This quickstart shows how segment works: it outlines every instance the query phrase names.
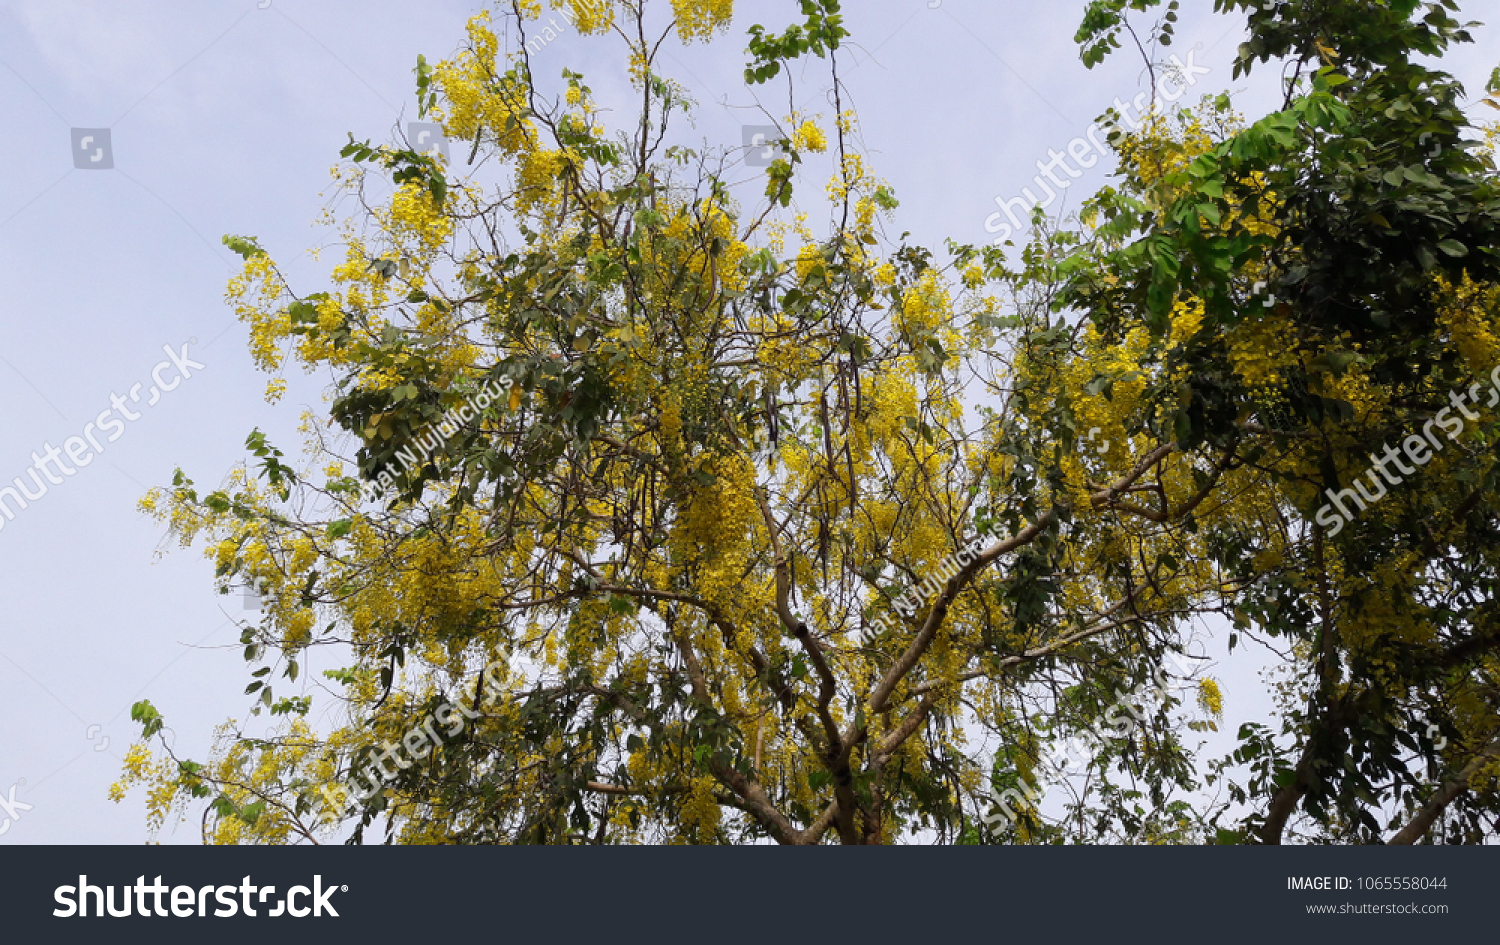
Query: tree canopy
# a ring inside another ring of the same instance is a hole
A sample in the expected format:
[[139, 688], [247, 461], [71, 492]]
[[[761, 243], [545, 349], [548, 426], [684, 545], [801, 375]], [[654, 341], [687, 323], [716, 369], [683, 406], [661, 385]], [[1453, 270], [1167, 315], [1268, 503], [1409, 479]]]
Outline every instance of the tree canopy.
[[[207, 761], [181, 759], [160, 739], [164, 717], [148, 702], [116, 796], [147, 782], [153, 827], [197, 805], [212, 843], [363, 842], [369, 829], [400, 843], [848, 842], [1482, 842], [1496, 837], [1500, 767], [1500, 468], [1500, 207], [1491, 128], [1464, 111], [1466, 89], [1433, 64], [1470, 34], [1453, 0], [1214, 0], [1247, 26], [1234, 73], [1273, 77], [1283, 108], [1246, 122], [1223, 95], [1110, 133], [1120, 172], [1069, 221], [1040, 218], [1024, 245], [920, 247], [893, 233], [899, 204], [866, 155], [838, 68], [847, 37], [837, 0], [801, 0], [801, 23], [750, 32], [745, 81], [807, 93], [782, 66], [811, 55], [827, 75], [811, 109], [780, 116], [774, 150], [696, 145], [680, 129], [694, 103], [658, 61], [667, 42], [722, 41], [733, 0], [567, 0], [578, 32], [614, 35], [640, 110], [613, 128], [582, 73], [565, 69], [555, 98], [532, 68], [539, 0], [515, 0], [474, 18], [457, 53], [415, 70], [420, 116], [442, 124], [457, 161], [487, 163], [496, 180], [456, 179], [445, 156], [350, 138], [335, 183], [358, 210], [337, 224], [343, 253], [322, 290], [293, 286], [255, 238], [225, 237], [245, 263], [227, 291], [277, 398], [285, 364], [333, 371], [330, 410], [305, 422], [307, 461], [292, 463], [257, 430], [247, 463], [210, 491], [181, 473], [141, 504], [214, 559], [219, 587], [254, 585], [266, 603], [242, 637], [255, 709], [276, 717], [263, 732], [229, 721]], [[1201, 758], [1194, 735], [1223, 721], [1220, 685], [1179, 656], [1205, 627], [1276, 654], [1277, 718], [1241, 725], [1232, 755]], [[1160, 70], [1179, 2], [1093, 0], [1076, 37], [1088, 66], [1124, 48]], [[287, 693], [315, 649], [340, 655], [320, 686]], [[315, 699], [334, 700], [340, 721], [326, 732], [308, 721]], [[1059, 745], [1088, 745], [1062, 776]], [[815, 159], [834, 168], [827, 183], [809, 179]]]

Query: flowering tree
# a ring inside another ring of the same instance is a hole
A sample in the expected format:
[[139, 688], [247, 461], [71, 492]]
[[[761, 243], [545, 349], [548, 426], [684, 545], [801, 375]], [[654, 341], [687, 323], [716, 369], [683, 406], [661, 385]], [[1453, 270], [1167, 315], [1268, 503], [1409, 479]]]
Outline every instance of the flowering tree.
[[[1274, 19], [1245, 2], [1252, 34], [1240, 65], [1278, 55], [1298, 64], [1284, 110], [1245, 127], [1221, 100], [1113, 137], [1123, 171], [1070, 228], [1043, 227], [1010, 265], [1003, 247], [947, 246], [943, 259], [886, 231], [898, 201], [867, 163], [837, 69], [844, 31], [836, 0], [803, 0], [803, 24], [750, 33], [748, 83], [792, 83], [782, 65], [810, 53], [825, 62], [828, 112], [784, 115], [774, 161], [747, 168], [747, 149], [692, 149], [676, 130], [692, 102], [658, 67], [663, 43], [708, 40], [730, 23], [731, 0], [569, 0], [578, 32], [616, 35], [640, 112], [612, 132], [583, 74], [566, 69], [553, 97], [526, 45], [542, 11], [532, 0], [477, 16], [453, 58], [417, 68], [417, 102], [462, 152], [500, 168], [498, 182], [456, 181], [445, 157], [351, 139], [336, 183], [360, 201], [327, 289], [299, 295], [255, 239], [225, 238], [246, 262], [228, 290], [262, 368], [329, 366], [339, 378], [330, 416], [308, 418], [309, 463], [294, 466], [257, 432], [251, 462], [205, 494], [184, 475], [143, 502], [188, 544], [204, 541], [222, 585], [255, 584], [267, 604], [243, 635], [251, 696], [281, 722], [257, 736], [226, 723], [215, 756], [201, 765], [149, 747], [163, 720], [148, 702], [134, 708], [148, 738], [131, 751], [123, 784], [150, 781], [153, 825], [199, 798], [213, 842], [321, 841], [380, 828], [399, 842], [512, 842], [1279, 841], [1292, 817], [1309, 836], [1367, 839], [1400, 807], [1417, 837], [1441, 820], [1452, 837], [1479, 838], [1495, 795], [1471, 790], [1495, 774], [1495, 635], [1488, 620], [1493, 478], [1489, 417], [1438, 443], [1424, 481], [1334, 525], [1319, 508], [1324, 487], [1347, 485], [1370, 447], [1433, 416], [1433, 392], [1497, 364], [1494, 167], [1463, 145], [1457, 83], [1408, 61], [1467, 36], [1436, 7], [1427, 19], [1353, 0]], [[1179, 667], [1197, 616], [1214, 612], [1241, 637], [1283, 642], [1287, 671], [1282, 732], [1246, 724], [1235, 757], [1201, 766], [1186, 741], [1222, 714], [1218, 683]], [[306, 722], [313, 696], [284, 692], [316, 653], [336, 654], [341, 723], [324, 733]], [[1122, 0], [1091, 3], [1078, 38], [1094, 63], [1131, 30]], [[833, 169], [814, 225], [805, 185], [819, 161]], [[1325, 7], [1363, 24], [1340, 52]], [[1087, 749], [1065, 773], [1059, 759], [1083, 732]], [[1168, 43], [1176, 3], [1148, 39]], [[1447, 148], [1424, 159], [1418, 128]]]

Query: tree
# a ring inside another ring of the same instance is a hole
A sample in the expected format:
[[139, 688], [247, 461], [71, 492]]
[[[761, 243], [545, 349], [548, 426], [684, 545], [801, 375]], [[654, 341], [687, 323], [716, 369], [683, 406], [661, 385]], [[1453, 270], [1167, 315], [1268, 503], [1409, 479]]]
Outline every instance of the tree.
[[[944, 258], [886, 232], [898, 202], [867, 165], [837, 71], [844, 30], [836, 0], [803, 0], [803, 24], [751, 31], [747, 83], [792, 82], [782, 65], [810, 53], [825, 61], [834, 115], [788, 114], [761, 193], [745, 186], [744, 150], [689, 149], [674, 131], [692, 102], [657, 66], [663, 42], [705, 40], [728, 24], [730, 0], [569, 2], [577, 29], [618, 36], [641, 111], [612, 137], [583, 75], [566, 70], [561, 98], [547, 98], [526, 48], [534, 1], [471, 20], [467, 47], [416, 74], [418, 102], [463, 147], [505, 168], [496, 187], [450, 182], [444, 158], [351, 139], [339, 179], [365, 210], [343, 228], [346, 253], [327, 290], [298, 296], [255, 239], [226, 237], [246, 265], [229, 289], [262, 366], [330, 366], [339, 376], [329, 420], [307, 425], [313, 461], [295, 468], [257, 431], [246, 444], [256, 458], [206, 495], [182, 473], [142, 504], [215, 558], [220, 584], [255, 583], [268, 604], [243, 636], [252, 697], [284, 722], [257, 736], [230, 722], [204, 765], [149, 747], [163, 720], [148, 702], [123, 783], [152, 782], [153, 825], [198, 798], [214, 842], [318, 841], [379, 826], [398, 842], [1279, 842], [1284, 836], [1337, 841], [1490, 838], [1497, 759], [1494, 419], [1443, 399], [1498, 366], [1495, 165], [1470, 141], [1458, 82], [1411, 60], [1470, 38], [1444, 2], [1217, 3], [1249, 14], [1236, 73], [1273, 58], [1290, 63], [1284, 109], [1246, 126], [1222, 99], [1112, 135], [1122, 174], [1072, 221], [1042, 222], [1011, 265], [1002, 247], [947, 244]], [[1220, 719], [1218, 683], [1179, 666], [1196, 619], [1214, 613], [1238, 640], [1279, 641], [1286, 650], [1281, 731], [1247, 723], [1233, 757], [1200, 762], [1187, 740]], [[344, 723], [324, 734], [307, 724], [310, 696], [273, 696], [274, 670], [294, 682], [315, 647], [347, 655], [348, 666], [324, 672], [346, 704]], [[1089, 65], [1109, 54], [1153, 0], [1096, 0], [1077, 35]], [[1387, 457], [1348, 517], [1325, 500], [1366, 472], [1365, 454], [1438, 422], [1422, 471]], [[814, 232], [794, 201], [821, 153], [832, 158], [827, 227]], [[1170, 44], [1175, 1], [1138, 49]], [[1037, 781], [1057, 782], [1044, 815]]]

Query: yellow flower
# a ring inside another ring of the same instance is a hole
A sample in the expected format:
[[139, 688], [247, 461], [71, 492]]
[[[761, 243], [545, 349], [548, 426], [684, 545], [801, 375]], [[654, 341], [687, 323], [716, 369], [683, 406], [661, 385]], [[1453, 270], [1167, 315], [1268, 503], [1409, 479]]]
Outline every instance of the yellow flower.
[[934, 270], [928, 269], [902, 296], [902, 306], [895, 316], [896, 320], [909, 330], [931, 331], [947, 320], [950, 310], [950, 294]]
[[573, 26], [583, 35], [605, 32], [612, 25], [614, 18], [614, 10], [609, 0], [570, 0]]
[[815, 245], [807, 245], [800, 250], [796, 261], [796, 267], [799, 279], [804, 282], [814, 269], [823, 266], [825, 262], [821, 248]]
[[1488, 374], [1500, 361], [1500, 340], [1497, 336], [1500, 326], [1500, 287], [1475, 284], [1465, 272], [1457, 286], [1440, 276], [1435, 278], [1439, 321], [1449, 332], [1450, 339], [1471, 372], [1477, 375]]
[[1171, 317], [1171, 328], [1170, 335], [1174, 345], [1180, 345], [1194, 336], [1201, 326], [1204, 315], [1204, 306], [1201, 299], [1194, 299], [1188, 302], [1179, 301], [1175, 304]]
[[1287, 319], [1278, 313], [1237, 323], [1228, 333], [1230, 363], [1249, 387], [1276, 387], [1282, 382], [1284, 370], [1296, 362], [1296, 336]]
[[1222, 717], [1223, 707], [1223, 698], [1221, 690], [1217, 682], [1211, 678], [1206, 678], [1198, 682], [1198, 704], [1205, 712], [1216, 719]]
[[728, 26], [733, 13], [733, 0], [672, 0], [671, 4], [676, 18], [679, 36], [686, 43], [696, 38], [707, 39], [715, 32]]
[[791, 144], [794, 149], [821, 153], [827, 149], [827, 142], [823, 132], [814, 122], [807, 120], [792, 133]]
[[393, 227], [397, 233], [408, 233], [420, 240], [424, 247], [430, 249], [446, 242], [452, 231], [452, 219], [441, 211], [429, 189], [418, 182], [407, 181], [396, 191], [391, 200], [390, 217]]

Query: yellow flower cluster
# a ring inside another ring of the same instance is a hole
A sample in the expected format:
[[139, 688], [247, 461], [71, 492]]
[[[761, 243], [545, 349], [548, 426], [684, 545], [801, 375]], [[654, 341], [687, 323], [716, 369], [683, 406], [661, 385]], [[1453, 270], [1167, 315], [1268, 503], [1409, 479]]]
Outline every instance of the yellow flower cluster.
[[815, 242], [815, 237], [807, 222], [806, 213], [796, 213], [792, 221], [772, 220], [766, 225], [767, 246], [773, 254], [779, 257], [785, 253], [785, 245], [788, 236], [795, 236], [806, 242]]
[[[642, 256], [651, 274], [644, 294], [697, 314], [690, 317], [705, 319], [697, 328], [706, 331], [711, 323], [724, 315], [717, 304], [720, 291], [742, 288], [746, 278], [739, 264], [749, 253], [749, 247], [739, 238], [736, 220], [724, 207], [706, 198], [696, 205], [677, 206], [664, 201], [659, 211], [668, 218], [658, 237], [643, 245]], [[684, 272], [696, 277], [690, 281], [682, 278]], [[711, 252], [717, 239], [718, 253]]]
[[673, 533], [673, 542], [686, 560], [696, 564], [697, 576], [693, 584], [698, 595], [711, 602], [730, 604], [740, 591], [749, 552], [749, 538], [760, 514], [754, 495], [755, 470], [744, 457], [735, 455], [712, 458], [700, 463], [698, 471], [712, 475], [715, 482], [696, 491], [687, 504]]
[[137, 743], [128, 748], [123, 761], [123, 771], [121, 780], [112, 784], [108, 791], [109, 799], [117, 803], [123, 801], [131, 785], [144, 781], [149, 776], [152, 765], [152, 757], [149, 748], [143, 744]]
[[1500, 328], [1500, 286], [1475, 284], [1465, 272], [1461, 283], [1455, 286], [1440, 276], [1436, 278], [1439, 322], [1448, 330], [1451, 341], [1474, 376], [1487, 376], [1500, 362], [1500, 339], [1496, 336]]
[[917, 282], [904, 292], [900, 308], [896, 315], [896, 324], [909, 332], [930, 332], [947, 323], [951, 312], [951, 299], [948, 288], [932, 268], [922, 273]]
[[792, 133], [791, 144], [795, 150], [821, 153], [827, 149], [827, 142], [823, 132], [812, 120], [806, 120]]
[[[912, 369], [907, 363], [900, 370], [887, 372], [873, 379], [869, 395], [872, 407], [868, 423], [868, 434], [873, 444], [890, 457], [893, 465], [899, 471], [910, 470], [914, 461], [905, 444], [911, 433], [905, 421], [918, 415], [918, 397], [916, 385], [912, 382]], [[878, 517], [874, 519], [875, 527], [889, 530], [889, 524], [882, 525]], [[893, 522], [896, 510], [893, 506], [889, 511]]]
[[628, 74], [633, 88], [640, 88], [644, 86], [650, 67], [650, 62], [645, 54], [637, 50], [632, 50], [628, 60]]
[[[1142, 184], [1150, 187], [1213, 148], [1215, 143], [1207, 128], [1208, 114], [1201, 106], [1185, 121], [1173, 122], [1159, 112], [1149, 114], [1139, 128], [1123, 135], [1119, 140], [1117, 150], [1121, 163], [1134, 169]], [[1174, 131], [1172, 124], [1179, 125]]]
[[483, 130], [487, 140], [497, 141], [502, 150], [509, 153], [520, 151], [536, 139], [535, 125], [528, 116], [526, 89], [517, 79], [497, 67], [499, 41], [489, 27], [489, 12], [481, 12], [469, 20], [467, 28], [471, 48], [453, 59], [439, 62], [432, 70], [442, 92], [442, 102], [434, 112], [448, 136], [455, 140], [472, 140]]
[[1229, 344], [1231, 364], [1247, 385], [1253, 388], [1266, 388], [1277, 387], [1282, 383], [1284, 370], [1295, 362], [1296, 353], [1295, 336], [1292, 326], [1284, 316], [1272, 314], [1261, 318], [1252, 318], [1233, 326], [1227, 334]]
[[[1356, 363], [1350, 365], [1342, 375], [1320, 374], [1316, 375], [1318, 382], [1317, 392], [1323, 396], [1344, 401], [1351, 404], [1357, 417], [1365, 417], [1373, 410], [1386, 404], [1390, 397], [1390, 388], [1372, 379], [1363, 367]], [[1342, 349], [1348, 342], [1342, 338], [1337, 346]]]
[[733, 14], [733, 0], [671, 0], [671, 5], [676, 19], [679, 36], [685, 43], [696, 39], [708, 39], [714, 32], [728, 26]]
[[814, 270], [825, 265], [825, 261], [821, 247], [816, 245], [806, 245], [799, 250], [795, 265], [799, 281], [805, 282]]
[[[750, 247], [740, 238], [736, 219], [720, 205], [706, 200], [699, 206], [703, 229], [707, 238], [699, 242], [706, 243], [716, 238], [722, 241], [722, 248], [713, 269], [722, 289], [739, 290], [744, 288], [748, 278], [741, 268], [742, 261], [750, 255]], [[705, 258], [699, 274], [705, 274], [709, 264]], [[702, 256], [700, 245], [697, 255]]]
[[572, 16], [572, 23], [579, 33], [586, 35], [605, 32], [613, 25], [615, 12], [612, 0], [568, 0]]
[[1221, 718], [1223, 711], [1223, 696], [1219, 684], [1213, 678], [1205, 678], [1199, 681], [1197, 701], [1204, 712], [1216, 719]]
[[[1095, 427], [1100, 430], [1091, 444], [1090, 452], [1111, 444], [1106, 456], [1121, 457], [1128, 455], [1129, 438], [1125, 432], [1133, 416], [1142, 409], [1143, 397], [1149, 381], [1142, 368], [1151, 344], [1149, 332], [1143, 328], [1131, 329], [1120, 344], [1108, 344], [1090, 324], [1082, 335], [1083, 348], [1088, 354], [1071, 362], [1060, 380], [1061, 389], [1070, 392], [1077, 427], [1082, 437]], [[1109, 398], [1102, 393], [1090, 396], [1083, 394], [1083, 389], [1097, 374], [1114, 379]]]
[[441, 211], [428, 188], [415, 181], [408, 181], [400, 186], [392, 196], [390, 208], [390, 221], [396, 234], [408, 234], [415, 238], [424, 249], [429, 251], [443, 245], [452, 234], [452, 218]]
[[526, 214], [538, 206], [549, 209], [556, 206], [560, 198], [559, 190], [560, 176], [567, 159], [563, 152], [555, 150], [534, 150], [524, 153], [519, 159], [516, 174], [516, 211], [518, 215]]
[[154, 838], [165, 824], [166, 819], [175, 811], [180, 811], [185, 805], [185, 797], [179, 793], [177, 767], [169, 757], [155, 758], [146, 745], [137, 742], [127, 750], [120, 780], [112, 784], [108, 790], [108, 798], [117, 803], [123, 802], [130, 788], [138, 784], [148, 784], [146, 805], [148, 834]]
[[721, 822], [722, 815], [719, 803], [714, 797], [716, 785], [715, 779], [708, 776], [700, 776], [692, 780], [692, 788], [682, 806], [682, 818], [687, 829], [685, 838], [690, 841], [707, 842], [713, 838]]
[[290, 333], [290, 322], [284, 311], [277, 308], [286, 293], [286, 288], [269, 254], [261, 253], [252, 256], [246, 261], [240, 274], [230, 279], [226, 292], [226, 301], [232, 305], [238, 318], [250, 326], [250, 352], [257, 366], [264, 371], [273, 371], [280, 366], [282, 359], [280, 344]]
[[840, 203], [852, 193], [873, 189], [875, 185], [874, 179], [866, 170], [862, 155], [855, 153], [846, 153], [843, 158], [839, 173], [830, 179], [826, 189], [829, 200], [833, 203]]
[[1194, 298], [1187, 301], [1179, 301], [1175, 303], [1171, 316], [1170, 337], [1173, 347], [1180, 347], [1188, 342], [1198, 331], [1201, 326], [1205, 312], [1204, 305], [1201, 299]]

